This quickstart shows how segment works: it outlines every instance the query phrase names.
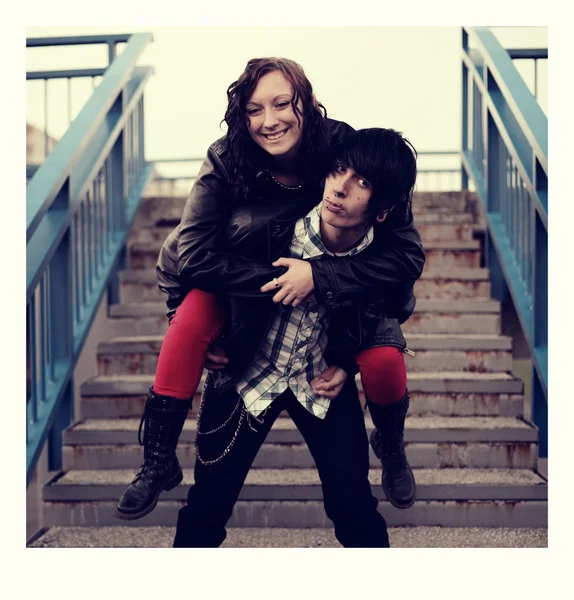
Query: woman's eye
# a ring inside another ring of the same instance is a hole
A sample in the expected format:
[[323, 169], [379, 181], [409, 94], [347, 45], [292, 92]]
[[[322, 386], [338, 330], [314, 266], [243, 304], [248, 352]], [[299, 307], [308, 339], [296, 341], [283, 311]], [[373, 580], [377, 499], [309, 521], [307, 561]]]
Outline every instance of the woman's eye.
[[370, 184], [369, 183], [366, 179], [360, 178], [359, 177], [358, 182], [361, 187], [370, 188]]
[[247, 114], [250, 116], [257, 114], [260, 110], [261, 109], [255, 108], [251, 108], [247, 109]]
[[291, 103], [287, 102], [281, 102], [277, 104], [276, 107], [280, 109], [286, 108]]
[[335, 168], [335, 171], [339, 173], [345, 173], [346, 169], [343, 165], [338, 164]]

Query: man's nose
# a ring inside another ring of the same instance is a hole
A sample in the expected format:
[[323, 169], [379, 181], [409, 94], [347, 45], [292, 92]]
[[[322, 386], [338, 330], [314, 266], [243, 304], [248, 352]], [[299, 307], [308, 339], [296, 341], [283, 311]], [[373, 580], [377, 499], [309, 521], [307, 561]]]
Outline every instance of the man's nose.
[[349, 178], [346, 176], [340, 176], [336, 181], [333, 189], [335, 196], [340, 197], [346, 197], [347, 194]]

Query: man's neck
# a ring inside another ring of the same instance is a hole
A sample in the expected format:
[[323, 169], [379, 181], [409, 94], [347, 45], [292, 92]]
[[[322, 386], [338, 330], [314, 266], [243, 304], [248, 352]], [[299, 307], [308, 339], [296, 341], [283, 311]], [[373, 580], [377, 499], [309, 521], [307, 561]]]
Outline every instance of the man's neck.
[[344, 229], [336, 228], [326, 224], [321, 219], [320, 226], [321, 238], [324, 246], [329, 252], [338, 253], [348, 252], [358, 244], [365, 234], [368, 228], [363, 230], [349, 229]]

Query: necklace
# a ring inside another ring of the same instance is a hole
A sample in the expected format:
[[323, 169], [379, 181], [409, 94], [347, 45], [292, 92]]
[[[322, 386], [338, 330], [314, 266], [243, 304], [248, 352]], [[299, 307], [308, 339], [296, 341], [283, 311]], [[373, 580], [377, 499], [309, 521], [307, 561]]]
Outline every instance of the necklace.
[[274, 175], [270, 170], [269, 172], [274, 182], [282, 188], [288, 190], [297, 190], [301, 189], [304, 184], [303, 180], [299, 185], [293, 186], [286, 185], [277, 180]]

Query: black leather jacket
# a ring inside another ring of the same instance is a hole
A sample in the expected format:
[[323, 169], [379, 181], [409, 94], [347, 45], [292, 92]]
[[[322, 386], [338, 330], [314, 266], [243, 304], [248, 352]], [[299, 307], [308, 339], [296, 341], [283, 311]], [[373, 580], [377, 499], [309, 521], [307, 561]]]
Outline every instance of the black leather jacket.
[[[197, 288], [229, 298], [229, 325], [223, 345], [230, 362], [225, 371], [216, 373], [216, 387], [231, 385], [250, 363], [270, 322], [274, 304], [258, 288], [284, 273], [286, 268], [270, 266], [274, 259], [285, 254], [290, 242], [294, 222], [321, 200], [321, 189], [305, 186], [294, 195], [291, 191], [281, 194], [266, 172], [261, 171], [242, 199], [237, 200], [231, 192], [230, 167], [226, 159], [225, 138], [221, 138], [211, 146], [186, 203], [180, 223], [167, 238], [160, 253], [157, 269], [160, 288], [168, 294], [168, 316], [173, 313], [190, 289]], [[322, 257], [311, 261], [316, 298], [334, 312], [331, 326], [333, 357], [371, 345], [405, 345], [397, 320], [384, 318], [392, 315], [404, 322], [414, 308], [413, 283], [422, 273], [424, 257], [420, 236], [414, 226], [412, 215], [395, 215], [391, 214], [385, 222], [377, 227], [374, 240], [368, 248], [355, 257]], [[337, 141], [353, 130], [347, 124], [327, 119], [332, 141]], [[365, 315], [359, 319], [349, 320], [350, 314]], [[384, 297], [389, 299], [385, 308]]]

